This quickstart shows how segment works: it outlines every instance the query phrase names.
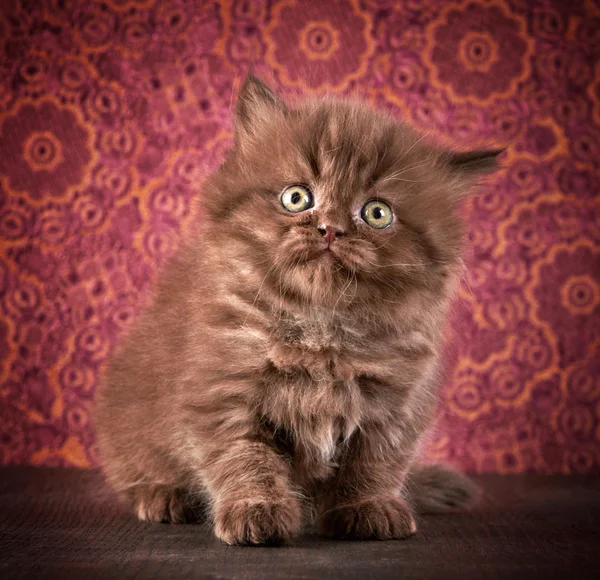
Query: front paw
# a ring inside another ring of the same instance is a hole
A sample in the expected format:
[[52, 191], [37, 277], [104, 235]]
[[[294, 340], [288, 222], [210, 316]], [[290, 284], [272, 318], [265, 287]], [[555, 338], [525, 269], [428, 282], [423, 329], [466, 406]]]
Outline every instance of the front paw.
[[300, 530], [301, 524], [301, 510], [297, 501], [293, 499], [277, 502], [240, 500], [233, 502], [225, 502], [217, 507], [215, 513], [215, 533], [218, 538], [230, 545], [247, 545], [278, 544], [288, 539]]
[[387, 498], [378, 498], [347, 506], [341, 506], [325, 511], [319, 519], [318, 524], [321, 532], [330, 537], [357, 540], [365, 540], [370, 539], [384, 540], [406, 538], [416, 532], [416, 523], [409, 507], [405, 501], [398, 497], [389, 497]]

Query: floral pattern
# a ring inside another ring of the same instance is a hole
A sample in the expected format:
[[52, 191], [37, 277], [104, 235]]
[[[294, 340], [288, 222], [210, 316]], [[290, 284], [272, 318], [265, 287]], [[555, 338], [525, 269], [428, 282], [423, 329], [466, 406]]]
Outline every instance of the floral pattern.
[[[289, 85], [316, 91], [331, 90], [337, 91], [346, 88], [351, 81], [364, 75], [369, 58], [373, 51], [370, 14], [360, 10], [357, 0], [335, 0], [327, 3], [311, 2], [282, 2], [274, 7], [275, 18], [267, 28], [265, 40], [268, 46], [266, 55], [267, 61]], [[336, 62], [340, 64], [332, 66]]]
[[428, 31], [429, 39], [428, 54], [435, 83], [444, 87], [456, 100], [471, 100], [477, 102], [485, 102], [491, 97], [507, 96], [529, 72], [531, 52], [531, 39], [524, 34], [525, 25], [518, 16], [509, 12], [502, 3], [487, 5], [477, 2], [468, 2], [458, 9], [453, 3], [442, 18], [434, 20]]
[[232, 142], [231, 109], [243, 75], [251, 69], [293, 97], [332, 93], [361, 96], [413, 125], [428, 138], [458, 147], [508, 146], [504, 166], [465, 207], [469, 241], [467, 269], [451, 318], [439, 422], [427, 449], [428, 458], [454, 462], [471, 471], [600, 473], [600, 171], [600, 5], [596, 2], [485, 0], [434, 1], [350, 0], [319, 1], [175, 0], [14, 0], [3, 4], [0, 20], [0, 464], [95, 466], [98, 462], [94, 440], [93, 401], [100, 369], [148, 300], [158, 273], [192, 225], [194, 201], [207, 174], [220, 164]]
[[90, 131], [78, 121], [76, 113], [71, 110], [60, 107], [50, 99], [37, 104], [25, 102], [11, 115], [4, 118], [0, 132], [0, 173], [5, 176], [7, 188], [20, 193], [24, 193], [33, 200], [49, 196], [59, 198], [67, 194], [72, 187], [81, 183], [85, 177], [93, 155], [90, 144]]

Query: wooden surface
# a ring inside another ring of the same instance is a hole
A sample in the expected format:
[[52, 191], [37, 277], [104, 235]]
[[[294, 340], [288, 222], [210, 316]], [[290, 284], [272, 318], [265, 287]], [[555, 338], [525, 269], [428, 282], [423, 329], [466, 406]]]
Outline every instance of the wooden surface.
[[58, 469], [6, 468], [0, 470], [0, 578], [38, 577], [79, 578], [317, 578], [366, 579], [426, 578], [461, 579], [507, 578], [511, 580], [542, 578], [600, 578], [600, 479], [557, 477], [488, 476], [479, 479], [485, 490], [484, 501], [473, 513], [421, 517], [418, 535], [407, 541], [353, 543], [325, 540], [309, 535], [280, 548], [243, 548], [221, 545], [203, 525], [180, 526], [140, 523], [118, 505], [97, 472]]

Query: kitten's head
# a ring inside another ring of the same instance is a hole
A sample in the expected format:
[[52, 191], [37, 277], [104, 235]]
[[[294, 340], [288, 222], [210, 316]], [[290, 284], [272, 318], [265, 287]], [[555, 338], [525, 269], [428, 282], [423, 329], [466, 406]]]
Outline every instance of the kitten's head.
[[459, 262], [462, 234], [455, 207], [474, 184], [477, 177], [495, 170], [499, 150], [453, 153], [430, 146], [424, 139], [386, 115], [357, 102], [324, 99], [290, 107], [259, 80], [249, 76], [240, 92], [235, 123], [235, 148], [203, 197], [204, 215], [216, 246], [222, 249], [223, 259], [236, 263], [232, 271], [252, 272], [283, 299], [314, 305], [342, 307], [359, 301], [397, 300], [401, 293], [417, 288], [436, 289]]

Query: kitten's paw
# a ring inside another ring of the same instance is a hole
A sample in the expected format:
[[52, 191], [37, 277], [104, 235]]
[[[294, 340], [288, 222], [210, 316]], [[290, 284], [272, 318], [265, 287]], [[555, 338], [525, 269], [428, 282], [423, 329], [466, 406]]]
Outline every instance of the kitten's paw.
[[284, 502], [269, 502], [265, 501], [255, 502], [244, 500], [224, 504], [216, 508], [215, 515], [215, 533], [217, 537], [228, 544], [248, 545], [277, 544], [289, 539], [301, 529], [301, 510], [297, 500], [289, 499]]
[[406, 538], [416, 533], [416, 524], [408, 504], [400, 498], [388, 497], [390, 498], [379, 498], [362, 502], [351, 506], [343, 506], [331, 509], [322, 514], [318, 523], [320, 530], [326, 535], [330, 537], [357, 540], [385, 540]]
[[145, 521], [163, 523], [184, 523], [189, 520], [189, 512], [186, 500], [186, 495], [184, 490], [164, 485], [140, 485], [128, 490], [127, 495], [130, 501], [134, 511], [140, 520]]

